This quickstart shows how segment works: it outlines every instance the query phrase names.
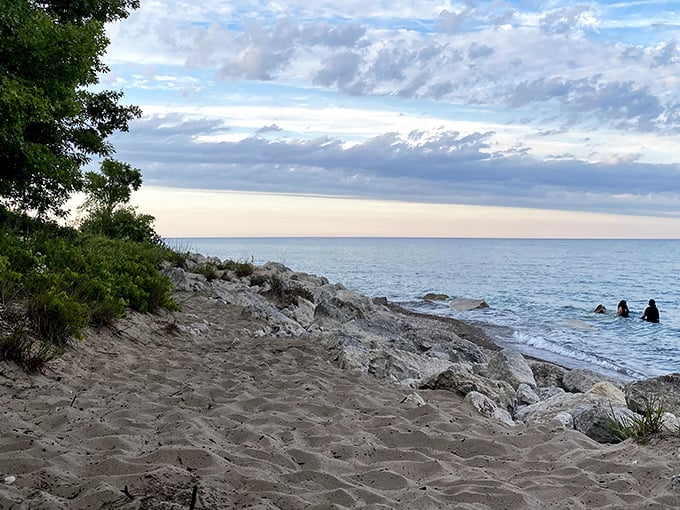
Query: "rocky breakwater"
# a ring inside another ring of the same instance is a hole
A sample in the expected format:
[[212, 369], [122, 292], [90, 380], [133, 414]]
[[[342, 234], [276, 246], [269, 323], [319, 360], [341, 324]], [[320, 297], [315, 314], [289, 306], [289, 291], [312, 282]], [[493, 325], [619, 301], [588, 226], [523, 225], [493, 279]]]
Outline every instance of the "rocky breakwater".
[[[524, 424], [549, 424], [555, 427], [576, 430], [601, 443], [615, 443], [622, 439], [612, 428], [612, 420], [627, 424], [642, 419], [652, 403], [664, 411], [661, 422], [663, 430], [676, 434], [680, 431], [680, 373], [646, 380], [627, 382], [584, 369], [569, 369], [547, 362], [525, 357], [518, 351], [500, 348], [479, 329], [455, 320], [413, 313], [387, 302], [385, 298], [370, 298], [321, 277], [294, 271], [276, 262], [254, 268], [252, 274], [240, 276], [217, 259], [194, 254], [188, 257], [184, 268], [169, 268], [165, 270], [179, 292], [198, 293], [227, 304], [241, 306], [241, 315], [258, 319], [259, 330], [242, 332], [251, 336], [296, 337], [320, 343], [334, 352], [337, 363], [343, 368], [365, 372], [377, 378], [413, 388], [413, 402], [423, 403], [428, 399], [425, 390], [443, 390], [460, 394], [480, 414], [512, 427]], [[205, 321], [195, 325], [196, 332], [210, 323]]]

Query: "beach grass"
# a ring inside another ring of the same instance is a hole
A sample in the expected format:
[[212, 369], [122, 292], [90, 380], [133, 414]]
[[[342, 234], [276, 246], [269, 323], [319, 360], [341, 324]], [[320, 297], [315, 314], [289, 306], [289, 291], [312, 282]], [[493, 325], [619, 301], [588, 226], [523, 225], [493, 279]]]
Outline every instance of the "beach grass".
[[636, 415], [623, 417], [617, 417], [612, 410], [610, 420], [610, 428], [622, 441], [630, 438], [640, 444], [646, 444], [653, 436], [662, 432], [664, 415], [666, 411], [662, 403], [650, 398], [645, 401], [645, 406], [641, 413]]

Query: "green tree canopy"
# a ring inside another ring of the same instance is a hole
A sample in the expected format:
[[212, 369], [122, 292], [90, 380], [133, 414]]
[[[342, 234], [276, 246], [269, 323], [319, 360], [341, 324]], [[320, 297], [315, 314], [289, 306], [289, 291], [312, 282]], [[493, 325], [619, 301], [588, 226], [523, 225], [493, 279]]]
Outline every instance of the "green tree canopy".
[[36, 211], [40, 215], [48, 212], [61, 213], [61, 207], [73, 192], [82, 190], [85, 184], [82, 169], [93, 157], [109, 157], [115, 150], [106, 140], [114, 131], [127, 131], [129, 121], [141, 115], [139, 107], [121, 105], [122, 92], [113, 91], [94, 92], [89, 88], [98, 83], [98, 75], [109, 71], [101, 59], [109, 43], [103, 24], [128, 17], [129, 11], [138, 7], [138, 0], [0, 0], [0, 206]]
[[128, 164], [109, 159], [102, 161], [100, 173], [90, 172], [85, 173], [87, 197], [83, 207], [91, 211], [96, 210], [104, 211], [110, 215], [116, 207], [129, 203], [132, 191], [138, 190], [142, 183], [141, 171]]

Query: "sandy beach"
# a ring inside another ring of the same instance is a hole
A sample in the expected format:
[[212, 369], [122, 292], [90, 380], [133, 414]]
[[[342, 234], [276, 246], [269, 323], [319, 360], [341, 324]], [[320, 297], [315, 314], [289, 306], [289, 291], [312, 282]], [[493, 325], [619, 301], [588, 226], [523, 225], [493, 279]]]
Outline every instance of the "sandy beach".
[[[384, 381], [344, 366], [339, 351], [310, 336], [289, 337], [267, 334], [264, 320], [244, 313], [244, 307], [197, 292], [178, 292], [179, 312], [149, 315], [131, 313], [112, 328], [90, 331], [41, 375], [28, 376], [11, 363], [0, 363], [0, 509], [340, 509], [344, 508], [397, 509], [668, 509], [680, 507], [680, 484], [673, 476], [680, 474], [680, 437], [663, 438], [642, 446], [629, 441], [608, 446], [555, 424], [509, 426], [481, 416], [464, 398], [450, 391], [415, 389]], [[448, 328], [447, 322], [431, 318], [433, 328]]]

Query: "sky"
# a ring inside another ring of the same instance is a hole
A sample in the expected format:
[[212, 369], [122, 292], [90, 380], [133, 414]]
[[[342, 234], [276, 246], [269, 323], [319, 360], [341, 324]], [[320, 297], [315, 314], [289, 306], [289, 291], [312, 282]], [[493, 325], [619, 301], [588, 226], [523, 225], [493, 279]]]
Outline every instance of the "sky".
[[351, 0], [285, 1], [143, 0], [128, 19], [106, 27], [111, 42], [104, 60], [111, 71], [101, 77], [101, 87], [125, 92], [124, 102], [141, 106], [144, 115], [131, 123], [129, 132], [111, 137], [119, 158], [143, 170], [144, 184], [133, 203], [156, 217], [157, 230], [164, 236], [388, 236], [457, 237], [597, 237], [680, 238], [680, 2], [467, 1], [379, 0], [370, 2]]

